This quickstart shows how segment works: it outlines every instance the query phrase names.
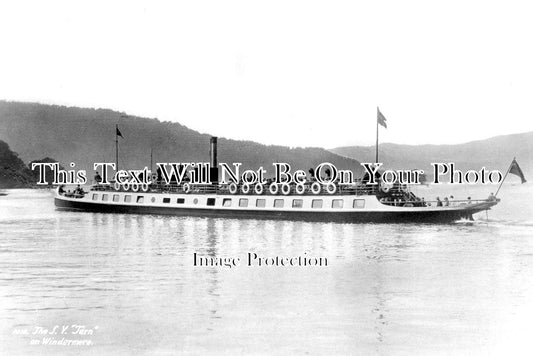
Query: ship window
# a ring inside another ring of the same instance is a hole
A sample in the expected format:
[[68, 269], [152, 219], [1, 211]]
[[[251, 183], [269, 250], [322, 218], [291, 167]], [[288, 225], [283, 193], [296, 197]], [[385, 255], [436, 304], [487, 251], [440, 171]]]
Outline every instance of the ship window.
[[260, 207], [263, 208], [266, 206], [266, 200], [264, 199], [257, 199], [256, 203], [256, 207]]
[[107, 201], [108, 199], [108, 194], [103, 194], [102, 197], [102, 201]]
[[232, 200], [230, 199], [232, 198], [227, 198], [223, 199], [223, 206], [226, 207], [231, 207]]
[[365, 200], [363, 199], [354, 199], [353, 204], [353, 208], [358, 208], [360, 209], [365, 207]]
[[136, 200], [137, 203], [143, 203], [144, 201], [144, 196], [138, 196]]
[[274, 202], [274, 207], [277, 208], [283, 208], [284, 204], [284, 200], [282, 199], [275, 199]]
[[119, 196], [118, 194], [114, 194], [113, 197], [113, 202], [119, 202]]
[[241, 198], [239, 201], [239, 207], [247, 207], [248, 205], [248, 199], [246, 198]]
[[303, 200], [301, 199], [294, 199], [292, 203], [292, 207], [295, 208], [302, 208], [303, 204]]
[[95, 201], [98, 199], [98, 194], [93, 194], [92, 196], [92, 200]]
[[320, 199], [313, 199], [312, 202], [312, 208], [318, 209], [322, 208], [323, 204], [323, 201]]
[[217, 199], [213, 198], [208, 198], [207, 201], [207, 205], [210, 206], [214, 206], [215, 204], [215, 200]]
[[170, 198], [163, 198], [163, 203], [170, 203]]
[[341, 199], [334, 199], [332, 202], [332, 208], [334, 208], [338, 209], [343, 208], [343, 200]]
[[177, 200], [177, 204], [183, 204], [185, 203], [185, 199], [183, 198], [178, 198]]
[[130, 203], [131, 201], [131, 195], [127, 195], [124, 197], [124, 201], [127, 203]]

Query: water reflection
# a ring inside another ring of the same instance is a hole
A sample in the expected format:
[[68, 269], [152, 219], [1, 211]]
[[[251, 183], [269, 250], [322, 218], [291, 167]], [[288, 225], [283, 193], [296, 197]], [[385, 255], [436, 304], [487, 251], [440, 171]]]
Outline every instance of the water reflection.
[[[33, 200], [31, 194], [0, 207], [0, 281], [2, 345], [9, 345], [13, 338], [5, 339], [15, 325], [61, 324], [67, 322], [100, 325], [103, 331], [95, 339], [94, 353], [127, 353], [132, 350], [151, 350], [157, 344], [162, 353], [178, 352], [200, 354], [217, 352], [222, 344], [227, 352], [271, 353], [277, 350], [286, 353], [396, 354], [411, 350], [427, 353], [453, 345], [461, 352], [472, 351], [472, 340], [493, 340], [490, 336], [513, 333], [518, 316], [533, 310], [533, 240], [528, 226], [504, 223], [505, 219], [464, 225], [427, 225], [329, 224], [291, 221], [245, 220], [63, 212], [55, 211], [46, 198]], [[328, 258], [328, 267], [247, 267], [245, 258], [250, 251], [264, 257], [293, 257], [305, 255]], [[194, 252], [202, 256], [242, 258], [243, 262], [238, 268], [192, 266]], [[527, 220], [527, 216], [516, 216], [520, 220]]]

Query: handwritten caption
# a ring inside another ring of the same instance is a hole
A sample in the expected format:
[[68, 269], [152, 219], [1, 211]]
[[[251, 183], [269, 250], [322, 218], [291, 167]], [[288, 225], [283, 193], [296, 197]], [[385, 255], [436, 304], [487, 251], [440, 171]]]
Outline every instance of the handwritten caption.
[[14, 335], [27, 336], [31, 337], [29, 341], [30, 345], [61, 346], [90, 346], [94, 345], [92, 338], [96, 333], [99, 328], [98, 326], [90, 327], [84, 325], [72, 324], [70, 325], [55, 325], [51, 327], [36, 326], [27, 328], [15, 328], [12, 333]]

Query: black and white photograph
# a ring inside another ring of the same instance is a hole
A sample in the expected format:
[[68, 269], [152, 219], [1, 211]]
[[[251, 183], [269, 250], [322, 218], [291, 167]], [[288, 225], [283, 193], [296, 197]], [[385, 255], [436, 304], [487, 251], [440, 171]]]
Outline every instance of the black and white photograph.
[[525, 1], [267, 1], [106, 1], [0, 1], [0, 355], [532, 355], [533, 343], [530, 334], [533, 317], [533, 130], [533, 5]]

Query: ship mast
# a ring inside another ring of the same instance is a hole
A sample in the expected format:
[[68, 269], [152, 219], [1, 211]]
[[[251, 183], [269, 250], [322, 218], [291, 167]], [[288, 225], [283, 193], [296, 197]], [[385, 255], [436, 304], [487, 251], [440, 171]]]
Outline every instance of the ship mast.
[[[379, 161], [379, 148], [378, 150], [379, 144], [379, 119], [377, 119], [376, 122], [376, 148], [375, 161], [376, 165]], [[378, 109], [378, 117], [379, 115], [379, 107]]]

